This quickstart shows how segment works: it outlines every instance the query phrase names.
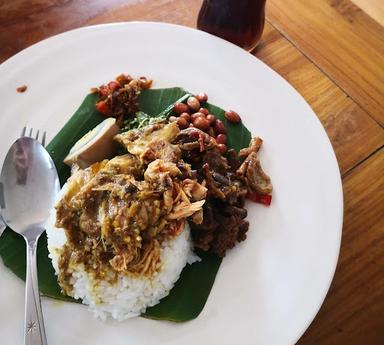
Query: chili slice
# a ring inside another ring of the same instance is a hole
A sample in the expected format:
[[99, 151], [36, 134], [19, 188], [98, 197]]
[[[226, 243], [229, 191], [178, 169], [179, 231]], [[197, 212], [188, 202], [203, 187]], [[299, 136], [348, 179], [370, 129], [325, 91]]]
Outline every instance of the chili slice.
[[96, 109], [100, 112], [104, 114], [108, 114], [110, 111], [109, 105], [108, 105], [106, 101], [100, 101], [96, 103]]
[[254, 202], [259, 203], [260, 203], [266, 206], [270, 206], [272, 199], [272, 195], [266, 194], [261, 194], [256, 192], [252, 192], [247, 194], [247, 197]]

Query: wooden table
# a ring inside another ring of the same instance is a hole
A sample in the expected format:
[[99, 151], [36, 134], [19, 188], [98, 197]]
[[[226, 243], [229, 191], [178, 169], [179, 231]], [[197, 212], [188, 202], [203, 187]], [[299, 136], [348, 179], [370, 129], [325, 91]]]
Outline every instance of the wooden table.
[[[345, 209], [343, 235], [340, 257], [335, 277], [327, 297], [317, 317], [298, 343], [302, 345], [315, 344], [384, 345], [384, 109], [384, 28], [348, 0], [268, 0], [266, 26], [261, 44], [253, 54], [279, 73], [294, 86], [314, 109], [325, 128], [336, 152], [343, 180]], [[70, 1], [35, 0], [29, 1], [16, 0], [12, 2], [0, 1], [0, 62], [30, 45], [54, 34], [85, 25], [119, 21], [142, 20], [170, 22], [194, 27], [201, 0], [84, 0]]]

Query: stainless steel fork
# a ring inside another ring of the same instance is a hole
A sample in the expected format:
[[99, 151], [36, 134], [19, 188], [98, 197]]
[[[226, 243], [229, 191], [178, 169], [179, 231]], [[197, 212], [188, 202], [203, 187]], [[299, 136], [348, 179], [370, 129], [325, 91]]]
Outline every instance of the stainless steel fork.
[[[22, 130], [21, 137], [28, 136], [33, 138], [33, 128], [31, 127], [29, 131], [29, 133], [27, 136], [28, 131], [26, 126], [24, 126]], [[46, 135], [46, 131], [43, 132], [43, 133], [40, 141], [43, 147], [44, 146], [45, 148]], [[35, 139], [38, 140], [39, 140], [39, 138], [40, 130], [38, 129], [35, 135]]]
[[[40, 297], [40, 293], [38, 287], [38, 282], [37, 284], [38, 279], [37, 264], [31, 266], [31, 271], [34, 282], [35, 287], [33, 291], [35, 295], [35, 301], [39, 304], [36, 309], [37, 310], [38, 324], [39, 322], [42, 344], [43, 345], [47, 345], [46, 335], [45, 330], [44, 322], [41, 305]], [[40, 140], [41, 145], [45, 148], [46, 136], [46, 131], [44, 131]], [[27, 127], [25, 126], [22, 130], [21, 137], [25, 137], [27, 132]], [[36, 132], [35, 137], [36, 140], [39, 140], [40, 131], [39, 128]], [[33, 138], [33, 129], [31, 126], [28, 136]], [[37, 262], [36, 251], [32, 259], [35, 263]], [[27, 283], [27, 278], [26, 281]]]
[[1, 236], [3, 232], [6, 228], [6, 225], [3, 220], [1, 214], [0, 215], [0, 236]]
[[[7, 226], [4, 221], [1, 214], [0, 212], [0, 237]], [[41, 143], [45, 148], [46, 135], [46, 131], [44, 131], [41, 138]], [[26, 126], [24, 126], [22, 130], [21, 137], [27, 136], [28, 131]], [[35, 137], [36, 140], [40, 140], [39, 139], [40, 130], [37, 130]], [[28, 136], [31, 137], [33, 137], [33, 128], [30, 128]], [[0, 199], [2, 195], [2, 186], [0, 183]], [[1, 198], [0, 201], [0, 207], [2, 203], [2, 202]]]
[[[31, 127], [29, 131], [29, 135], [27, 135], [27, 128], [28, 127], [24, 126], [20, 137], [24, 137], [26, 136], [33, 137], [33, 128]], [[7, 226], [4, 221], [0, 212], [0, 237], [6, 228]], [[46, 132], [44, 131], [40, 141], [43, 146], [45, 147], [46, 136]], [[39, 139], [40, 130], [37, 130], [35, 137], [36, 140], [40, 140]], [[1, 199], [2, 193], [2, 186], [0, 183], [0, 197]], [[0, 207], [3, 201], [0, 199]]]

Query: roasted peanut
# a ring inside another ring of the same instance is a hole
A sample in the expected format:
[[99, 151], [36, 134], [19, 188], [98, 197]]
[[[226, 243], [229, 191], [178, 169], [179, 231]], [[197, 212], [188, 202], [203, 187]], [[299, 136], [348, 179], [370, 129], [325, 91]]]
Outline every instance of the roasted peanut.
[[192, 123], [196, 118], [200, 117], [205, 118], [205, 114], [201, 113], [202, 112], [197, 112], [193, 114], [192, 113], [191, 118]]
[[214, 124], [214, 129], [217, 134], [226, 134], [227, 132], [227, 130], [224, 125], [222, 121], [217, 119]]
[[177, 123], [180, 129], [183, 129], [188, 128], [189, 124], [190, 123], [183, 118], [178, 117], [180, 118], [177, 119]]
[[227, 136], [224, 134], [219, 134], [216, 138], [217, 143], [220, 144], [226, 144], [227, 142]]
[[188, 111], [188, 106], [186, 104], [182, 103], [175, 103], [174, 106], [174, 112], [178, 114], [180, 114]]
[[207, 108], [203, 108], [203, 107], [199, 109], [199, 112], [204, 113], [206, 115], [210, 114], [209, 113], [208, 109]]
[[196, 97], [195, 97], [192, 96], [187, 99], [187, 104], [190, 109], [194, 111], [197, 111], [200, 107], [200, 103]]
[[207, 102], [208, 98], [208, 95], [206, 93], [203, 92], [199, 93], [197, 96], [196, 94], [196, 98], [197, 98], [199, 102]]
[[224, 144], [218, 144], [217, 147], [221, 154], [224, 155], [227, 151], [227, 146]]
[[233, 123], [240, 123], [241, 121], [241, 119], [238, 113], [232, 110], [230, 110], [225, 112], [225, 118], [229, 121]]
[[191, 121], [191, 117], [190, 114], [189, 114], [186, 112], [183, 113], [179, 115], [181, 116], [178, 117], [183, 118], [189, 123]]
[[178, 118], [175, 116], [170, 116], [168, 120], [170, 121], [168, 122], [173, 122], [177, 121]]
[[193, 125], [197, 128], [204, 131], [207, 129], [208, 129], [209, 125], [210, 125], [208, 120], [202, 117], [198, 117], [193, 121]]
[[216, 119], [215, 115], [211, 114], [208, 114], [206, 117], [208, 121], [212, 124], [216, 121]]

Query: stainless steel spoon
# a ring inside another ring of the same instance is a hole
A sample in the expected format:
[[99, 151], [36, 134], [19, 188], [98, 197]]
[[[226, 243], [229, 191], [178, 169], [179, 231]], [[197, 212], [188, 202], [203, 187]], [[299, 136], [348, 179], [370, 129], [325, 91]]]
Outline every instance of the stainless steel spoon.
[[4, 221], [10, 228], [24, 236], [27, 244], [27, 261], [26, 282], [24, 345], [46, 345], [45, 333], [38, 289], [36, 258], [37, 241], [43, 231], [50, 212], [54, 205], [55, 200], [60, 188], [57, 172], [54, 164], [48, 153], [38, 141], [29, 137], [21, 137], [10, 147], [4, 162], [0, 177], [1, 189], [1, 214]]

